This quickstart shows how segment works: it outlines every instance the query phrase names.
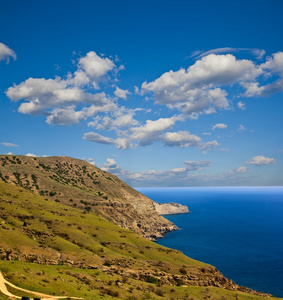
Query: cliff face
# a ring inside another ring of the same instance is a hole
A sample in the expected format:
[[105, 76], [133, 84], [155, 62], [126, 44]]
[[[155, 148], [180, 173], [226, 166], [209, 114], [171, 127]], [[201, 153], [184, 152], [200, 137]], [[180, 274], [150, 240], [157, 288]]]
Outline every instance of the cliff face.
[[0, 156], [0, 180], [10, 184], [16, 185], [31, 191], [44, 197], [62, 204], [101, 214], [107, 219], [124, 228], [130, 229], [150, 240], [154, 240], [163, 236], [166, 232], [178, 229], [173, 223], [160, 216], [157, 212], [153, 201], [132, 188], [115, 176], [100, 169], [84, 161], [68, 157], [48, 157], [4, 156]]
[[183, 205], [176, 203], [166, 203], [162, 204], [160, 203], [154, 202], [154, 205], [156, 210], [160, 215], [164, 215], [177, 214], [189, 213], [189, 210], [187, 205]]

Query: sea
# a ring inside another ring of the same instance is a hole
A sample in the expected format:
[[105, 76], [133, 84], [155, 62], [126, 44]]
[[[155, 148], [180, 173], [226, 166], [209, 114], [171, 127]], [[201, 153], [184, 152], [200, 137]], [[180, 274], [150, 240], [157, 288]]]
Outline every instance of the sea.
[[164, 238], [157, 240], [158, 244], [182, 251], [186, 255], [194, 259], [213, 265], [227, 277], [239, 285], [245, 286], [255, 290], [272, 294], [278, 297], [283, 297], [283, 187], [209, 187], [193, 188], [136, 188], [142, 193], [157, 202], [162, 203], [175, 202], [189, 206], [190, 213], [164, 216], [175, 224], [181, 229], [168, 233]]

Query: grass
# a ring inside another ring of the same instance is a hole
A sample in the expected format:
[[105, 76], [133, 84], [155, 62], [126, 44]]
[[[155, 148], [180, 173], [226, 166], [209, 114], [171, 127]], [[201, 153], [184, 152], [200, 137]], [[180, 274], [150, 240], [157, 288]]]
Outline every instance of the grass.
[[[155, 284], [141, 282], [131, 279], [124, 283], [122, 277], [116, 274], [108, 275], [100, 271], [96, 270], [78, 269], [67, 266], [56, 266], [38, 265], [33, 263], [0, 261], [0, 266], [7, 279], [11, 281], [16, 285], [29, 290], [34, 290], [44, 293], [56, 296], [61, 296], [83, 297], [88, 300], [97, 299], [135, 299], [164, 299], [223, 299], [257, 300], [265, 298], [240, 292], [235, 292], [213, 287], [198, 287], [194, 286], [178, 287], [163, 286], [159, 287]], [[34, 296], [9, 288], [9, 291], [14, 293], [19, 296], [27, 295], [33, 298]], [[7, 300], [7, 297], [0, 295], [0, 299]], [[117, 285], [118, 281], [121, 285]], [[271, 297], [270, 299], [276, 299]]]
[[[0, 182], [0, 259], [0, 268], [6, 279], [23, 288], [48, 294], [67, 296], [82, 297], [89, 300], [96, 299], [220, 299], [263, 299], [253, 294], [213, 287], [195, 286], [207, 280], [215, 280], [222, 275], [216, 271], [214, 267], [189, 258], [178, 251], [167, 248], [143, 238], [130, 230], [124, 229], [106, 220], [100, 215], [90, 212], [84, 212], [78, 209], [54, 201], [46, 200], [45, 196], [36, 195], [22, 188]], [[9, 299], [0, 294], [0, 300]], [[17, 295], [22, 296], [21, 292], [13, 290]]]

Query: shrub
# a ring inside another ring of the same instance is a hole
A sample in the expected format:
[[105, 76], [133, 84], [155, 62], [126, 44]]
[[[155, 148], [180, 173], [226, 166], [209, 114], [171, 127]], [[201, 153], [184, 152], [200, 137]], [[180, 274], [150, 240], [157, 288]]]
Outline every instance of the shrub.
[[158, 279], [152, 276], [149, 276], [147, 281], [150, 283], [157, 284], [158, 283]]
[[158, 288], [155, 292], [157, 295], [163, 297], [165, 293], [163, 290], [159, 289]]

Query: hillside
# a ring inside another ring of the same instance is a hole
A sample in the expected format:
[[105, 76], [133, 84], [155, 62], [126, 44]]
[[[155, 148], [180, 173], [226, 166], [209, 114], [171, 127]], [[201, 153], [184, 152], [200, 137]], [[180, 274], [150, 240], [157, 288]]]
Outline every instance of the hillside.
[[132, 230], [148, 239], [153, 240], [163, 236], [166, 232], [178, 229], [175, 225], [158, 214], [155, 208], [153, 201], [132, 188], [112, 174], [105, 172], [98, 168], [84, 161], [68, 157], [46, 157], [6, 156], [0, 155], [0, 179], [4, 182], [16, 185], [33, 192], [55, 202], [100, 214], [107, 219], [124, 228]]
[[[127, 229], [122, 228], [108, 221], [100, 215], [63, 204], [33, 193], [20, 187], [6, 183], [0, 182], [0, 269], [7, 280], [22, 288], [51, 295], [82, 297], [89, 300], [96, 299], [209, 299], [261, 299], [260, 294], [246, 288], [240, 287], [226, 278], [212, 266], [190, 259], [178, 251], [166, 248], [148, 240]], [[13, 288], [8, 288], [11, 293], [21, 296], [23, 293]], [[9, 299], [5, 296], [0, 294], [0, 299]]]

